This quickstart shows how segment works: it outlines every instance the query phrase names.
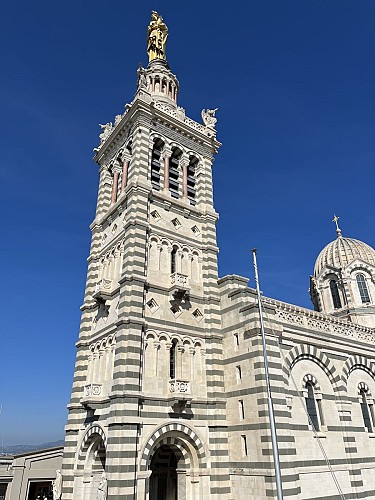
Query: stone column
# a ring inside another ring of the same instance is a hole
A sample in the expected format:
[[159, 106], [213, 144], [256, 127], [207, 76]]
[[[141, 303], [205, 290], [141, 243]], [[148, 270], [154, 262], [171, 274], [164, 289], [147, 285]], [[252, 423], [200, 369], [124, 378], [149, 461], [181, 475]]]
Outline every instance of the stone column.
[[187, 155], [183, 155], [180, 161], [180, 165], [182, 168], [182, 195], [183, 199], [187, 199], [188, 195], [187, 184], [187, 175], [188, 171], [189, 159]]
[[137, 500], [144, 500], [149, 497], [149, 482], [152, 471], [150, 470], [146, 470], [148, 471], [141, 471], [137, 472]]
[[92, 383], [93, 373], [93, 354], [91, 350], [90, 351], [88, 358], [88, 367], [86, 381], [86, 385]]
[[186, 500], [187, 496], [186, 485], [186, 470], [180, 469], [176, 469], [177, 475], [177, 499], [180, 500]]
[[100, 366], [100, 361], [99, 354], [98, 352], [94, 352], [93, 355], [93, 372], [92, 383], [98, 383]]
[[177, 346], [176, 351], [177, 356], [176, 357], [176, 369], [175, 378], [178, 379], [182, 379], [183, 377], [183, 357], [185, 350], [183, 346]]
[[122, 155], [123, 166], [122, 167], [122, 175], [121, 190], [121, 194], [125, 189], [127, 185], [128, 175], [129, 165], [131, 157], [131, 156], [128, 152], [124, 152]]
[[158, 375], [157, 370], [160, 347], [161, 345], [159, 341], [155, 340], [153, 344], [154, 348], [154, 356], [153, 363], [154, 361], [153, 367], [153, 371], [152, 375], [155, 376], [157, 376]]
[[106, 358], [105, 353], [106, 355], [105, 349], [101, 348], [99, 351], [99, 375], [98, 382], [99, 384], [103, 384], [105, 378], [106, 362]]
[[164, 166], [164, 181], [163, 186], [164, 190], [168, 191], [169, 189], [169, 161], [172, 154], [171, 148], [167, 146], [166, 145], [163, 152]]
[[112, 351], [112, 344], [107, 344], [105, 350], [105, 359], [106, 363], [105, 364], [105, 370], [104, 377], [103, 381], [107, 382], [111, 380], [112, 375], [111, 371]]
[[178, 250], [176, 253], [175, 262], [175, 272], [181, 273], [182, 275], [182, 260], [183, 252], [182, 250]]
[[119, 174], [120, 172], [119, 167], [114, 167], [114, 171], [112, 188], [111, 203], [112, 204], [116, 203], [117, 199], [118, 183]]

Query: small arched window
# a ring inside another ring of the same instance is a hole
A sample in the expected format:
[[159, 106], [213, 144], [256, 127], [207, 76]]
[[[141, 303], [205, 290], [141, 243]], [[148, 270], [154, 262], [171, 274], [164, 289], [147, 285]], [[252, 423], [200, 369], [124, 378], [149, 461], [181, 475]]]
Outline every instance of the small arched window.
[[311, 423], [315, 430], [320, 430], [320, 424], [318, 410], [317, 402], [315, 396], [314, 387], [312, 382], [307, 382], [305, 386], [307, 391], [306, 398], [306, 407], [309, 418], [309, 422]]
[[173, 246], [171, 253], [171, 274], [175, 273], [176, 271], [176, 260], [177, 246]]
[[342, 306], [339, 291], [337, 283], [337, 281], [333, 280], [331, 280], [330, 283], [330, 287], [333, 303], [335, 309], [340, 309]]
[[175, 379], [176, 373], [176, 349], [177, 341], [175, 338], [172, 342], [172, 345], [170, 349], [170, 361], [169, 374], [171, 379]]
[[362, 303], [369, 303], [370, 299], [368, 290], [365, 277], [363, 274], [357, 274], [356, 279]]
[[368, 432], [373, 432], [373, 410], [372, 406], [374, 405], [369, 405], [367, 398], [368, 394], [368, 390], [364, 389], [366, 388], [361, 388], [359, 392], [359, 396], [361, 409], [363, 418], [364, 425]]

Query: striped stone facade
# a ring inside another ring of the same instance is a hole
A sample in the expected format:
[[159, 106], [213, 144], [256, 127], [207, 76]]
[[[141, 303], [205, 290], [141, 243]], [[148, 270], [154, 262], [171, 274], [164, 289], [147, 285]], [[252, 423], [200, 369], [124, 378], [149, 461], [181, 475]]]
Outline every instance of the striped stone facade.
[[[67, 426], [63, 468], [63, 500], [94, 499], [104, 471], [108, 481], [108, 494], [111, 499], [157, 498], [163, 488], [178, 488], [180, 498], [227, 498], [230, 494], [228, 441], [224, 392], [223, 356], [217, 269], [216, 221], [218, 217], [213, 206], [211, 169], [214, 155], [220, 145], [215, 138], [215, 131], [186, 117], [182, 109], [139, 87], [135, 98], [98, 146], [95, 158], [100, 167], [98, 199], [95, 219], [91, 226], [92, 236], [85, 296], [77, 353], [75, 372]], [[176, 461], [176, 476], [168, 479], [172, 485], [163, 486], [164, 476], [157, 468], [171, 459]], [[148, 72], [157, 81], [160, 65], [157, 61]], [[170, 71], [163, 65], [163, 75]]]
[[[191, 120], [177, 104], [178, 81], [166, 65], [157, 60], [147, 67], [148, 86], [140, 85], [132, 103], [104, 131], [95, 154], [100, 176], [96, 215], [91, 227], [92, 238], [75, 369], [63, 459], [63, 500], [96, 500], [99, 483], [105, 472], [110, 500], [217, 500], [263, 499], [276, 497], [256, 292], [247, 287], [247, 279], [231, 275], [218, 280], [216, 230], [218, 216], [213, 207], [212, 161], [220, 145], [214, 129]], [[264, 298], [267, 342], [285, 499], [373, 498], [375, 429], [374, 330], [333, 317]], [[161, 82], [169, 72], [174, 91]], [[310, 403], [317, 411], [309, 417], [305, 410]], [[372, 413], [364, 423], [364, 406]]]
[[[283, 483], [284, 498], [298, 499], [339, 499], [374, 498], [375, 468], [374, 443], [375, 339], [375, 333], [372, 329], [309, 310], [270, 299], [264, 298], [265, 325]], [[246, 286], [247, 279], [234, 275], [220, 278], [222, 326], [224, 353], [224, 371], [230, 458], [231, 498], [243, 498], [244, 492], [251, 492], [249, 498], [263, 499], [276, 497], [270, 432], [268, 423], [267, 398], [255, 291]], [[318, 411], [317, 422], [314, 429], [307, 411], [308, 383], [313, 389]], [[364, 393], [369, 411], [367, 426], [362, 410]], [[242, 436], [246, 436], [247, 450], [243, 448]]]

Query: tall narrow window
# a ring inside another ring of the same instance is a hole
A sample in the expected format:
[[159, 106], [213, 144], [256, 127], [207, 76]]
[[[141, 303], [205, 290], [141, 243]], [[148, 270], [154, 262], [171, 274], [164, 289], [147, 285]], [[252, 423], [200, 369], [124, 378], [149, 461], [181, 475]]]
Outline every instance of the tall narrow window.
[[187, 193], [189, 201], [191, 205], [195, 205], [196, 203], [196, 193], [195, 184], [196, 186], [195, 172], [198, 161], [196, 158], [192, 158], [194, 159], [191, 159], [187, 168]]
[[238, 365], [236, 367], [236, 377], [237, 383], [240, 383], [242, 379], [242, 376], [241, 367], [242, 366]]
[[156, 190], [160, 190], [160, 181], [161, 159], [161, 155], [163, 147], [163, 143], [160, 139], [154, 143], [152, 151], [151, 158], [151, 180], [152, 188]]
[[367, 428], [368, 432], [373, 432], [373, 426], [369, 405], [367, 399], [367, 392], [366, 390], [362, 388], [359, 393], [360, 397], [360, 402], [364, 425]]
[[238, 347], [239, 345], [239, 335], [240, 334], [236, 333], [234, 335], [234, 343], [235, 347]]
[[316, 431], [320, 428], [319, 424], [319, 420], [317, 408], [317, 403], [315, 397], [313, 384], [311, 382], [307, 382], [305, 387], [306, 387], [307, 392], [306, 401], [306, 407], [309, 418], [310, 423], [311, 423]]
[[248, 454], [247, 440], [246, 435], [241, 435], [242, 447], [243, 455], [245, 456], [249, 455]]
[[333, 303], [335, 309], [338, 309], [342, 307], [339, 292], [338, 286], [336, 281], [335, 280], [331, 280], [330, 283], [330, 287]]
[[170, 378], [173, 379], [174, 379], [176, 374], [176, 347], [177, 341], [175, 340], [173, 340], [172, 345], [170, 349], [170, 368], [169, 366]]
[[169, 165], [169, 189], [172, 197], [177, 198], [180, 196], [179, 191], [179, 160], [181, 155], [178, 150], [174, 150], [170, 158]]
[[239, 400], [239, 409], [240, 419], [243, 420], [244, 420], [245, 417], [244, 404], [243, 400]]
[[370, 299], [368, 290], [365, 277], [363, 274], [357, 274], [356, 279], [361, 299], [362, 303], [369, 303]]
[[177, 247], [175, 246], [173, 246], [171, 253], [171, 274], [175, 273], [176, 271], [176, 259]]

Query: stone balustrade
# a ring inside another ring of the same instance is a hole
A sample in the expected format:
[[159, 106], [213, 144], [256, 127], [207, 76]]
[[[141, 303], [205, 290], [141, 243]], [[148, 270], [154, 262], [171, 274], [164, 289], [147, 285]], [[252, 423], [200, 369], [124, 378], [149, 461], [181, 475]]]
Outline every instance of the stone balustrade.
[[84, 390], [84, 394], [85, 398], [99, 396], [102, 394], [102, 385], [100, 384], [90, 383], [92, 384], [85, 385]]
[[177, 394], [190, 394], [190, 382], [188, 381], [176, 379], [171, 379], [169, 382], [169, 387], [170, 393]]
[[284, 303], [268, 298], [263, 298], [264, 303], [268, 304], [275, 307], [276, 319], [282, 322], [313, 329], [319, 332], [328, 333], [345, 337], [351, 339], [366, 342], [371, 344], [375, 344], [375, 330], [368, 327], [352, 323], [346, 320], [338, 318], [322, 313]]
[[113, 280], [103, 278], [97, 283], [95, 289], [95, 293], [102, 292], [110, 292], [112, 289]]
[[189, 280], [188, 276], [180, 273], [174, 272], [176, 273], [171, 274], [171, 284], [175, 286], [180, 286], [184, 288], [189, 288]]

